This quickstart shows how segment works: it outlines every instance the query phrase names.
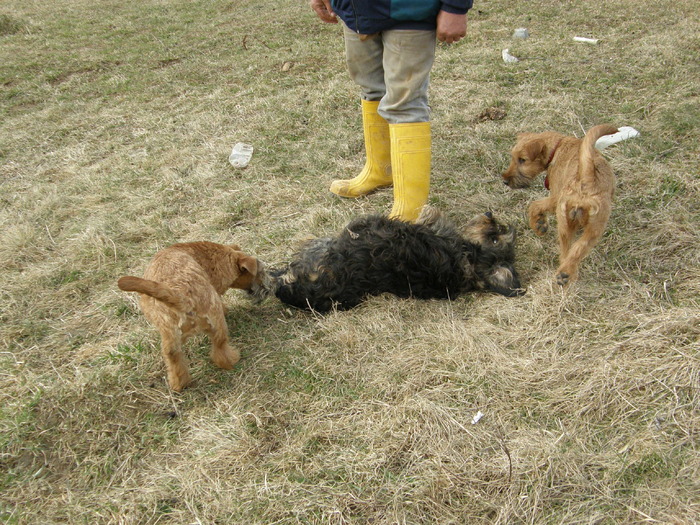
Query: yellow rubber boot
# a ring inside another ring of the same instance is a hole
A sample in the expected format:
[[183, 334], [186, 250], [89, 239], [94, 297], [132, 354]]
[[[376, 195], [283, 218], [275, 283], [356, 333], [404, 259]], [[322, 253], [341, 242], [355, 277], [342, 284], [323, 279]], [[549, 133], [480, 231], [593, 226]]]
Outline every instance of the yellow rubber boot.
[[356, 198], [380, 188], [392, 185], [389, 127], [388, 123], [376, 112], [380, 101], [370, 101], [362, 100], [362, 106], [363, 127], [366, 156], [366, 163], [359, 175], [352, 179], [333, 181], [330, 187], [330, 191], [342, 197]]
[[431, 130], [429, 122], [390, 124], [391, 159], [393, 172], [394, 202], [390, 217], [399, 219], [408, 222], [415, 222], [419, 215], [423, 206], [427, 203], [430, 184], [431, 154]]

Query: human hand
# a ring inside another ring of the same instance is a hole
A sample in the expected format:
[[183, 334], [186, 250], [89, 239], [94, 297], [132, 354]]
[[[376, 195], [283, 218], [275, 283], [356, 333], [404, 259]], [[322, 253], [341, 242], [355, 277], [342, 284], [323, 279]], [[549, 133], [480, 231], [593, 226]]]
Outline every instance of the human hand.
[[449, 44], [457, 42], [466, 35], [467, 25], [467, 21], [466, 14], [453, 14], [442, 10], [438, 12], [437, 21], [437, 36], [438, 40]]
[[311, 8], [315, 11], [317, 15], [323, 22], [330, 23], [338, 23], [338, 20], [330, 5], [330, 0], [310, 0], [310, 4]]

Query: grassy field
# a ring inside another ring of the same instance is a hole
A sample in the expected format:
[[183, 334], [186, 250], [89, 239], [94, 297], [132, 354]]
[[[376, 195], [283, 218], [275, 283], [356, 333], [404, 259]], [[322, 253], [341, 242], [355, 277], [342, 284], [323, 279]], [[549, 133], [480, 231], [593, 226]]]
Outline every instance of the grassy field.
[[[0, 9], [0, 522], [11, 524], [326, 524], [700, 523], [700, 64], [700, 0], [476, 1], [467, 38], [454, 46], [440, 46], [432, 77], [433, 175], [430, 201], [460, 224], [486, 209], [518, 228], [518, 266], [528, 293], [519, 299], [476, 293], [451, 302], [374, 298], [352, 311], [320, 316], [287, 309], [272, 298], [257, 306], [235, 290], [226, 295], [231, 338], [244, 357], [232, 372], [212, 366], [205, 337], [189, 343], [195, 385], [178, 395], [167, 389], [157, 333], [146, 323], [133, 296], [116, 289], [119, 276], [140, 273], [156, 250], [178, 241], [236, 242], [271, 266], [284, 263], [305, 236], [336, 233], [353, 216], [391, 209], [390, 189], [359, 200], [341, 200], [326, 190], [333, 178], [353, 176], [364, 162], [358, 91], [346, 75], [340, 29], [318, 22], [305, 1], [195, 0], [61, 0], [50, 2], [3, 0]], [[604, 150], [618, 177], [614, 211], [603, 241], [582, 267], [580, 282], [563, 294], [553, 281], [558, 251], [553, 234], [539, 239], [526, 226], [525, 207], [545, 193], [540, 181], [529, 190], [510, 190], [499, 181], [517, 132], [553, 130], [579, 136], [598, 123], [634, 126], [642, 135]], [[226, 162], [232, 146], [241, 140], [256, 147], [250, 167], [237, 171]], [[506, 113], [503, 119], [479, 118], [490, 107]], [[500, 56], [505, 47], [521, 61], [505, 65]], [[517, 27], [529, 28], [529, 40], [511, 38]], [[574, 35], [600, 39], [597, 45], [573, 42]]]

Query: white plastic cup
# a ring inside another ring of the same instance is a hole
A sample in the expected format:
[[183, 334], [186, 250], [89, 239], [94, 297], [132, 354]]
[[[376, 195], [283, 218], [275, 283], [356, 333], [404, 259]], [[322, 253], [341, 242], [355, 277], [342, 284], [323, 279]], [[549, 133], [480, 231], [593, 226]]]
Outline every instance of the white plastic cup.
[[252, 156], [254, 150], [253, 146], [248, 144], [242, 143], [236, 143], [233, 148], [231, 153], [229, 157], [229, 161], [232, 166], [238, 168], [245, 168], [248, 164]]

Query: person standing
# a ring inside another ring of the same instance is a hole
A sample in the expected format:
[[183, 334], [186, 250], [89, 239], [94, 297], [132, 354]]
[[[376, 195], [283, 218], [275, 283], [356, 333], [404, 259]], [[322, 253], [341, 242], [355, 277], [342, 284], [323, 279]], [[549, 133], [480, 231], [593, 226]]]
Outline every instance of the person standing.
[[347, 68], [352, 79], [360, 88], [366, 161], [361, 173], [352, 179], [332, 181], [330, 191], [342, 197], [353, 198], [368, 194], [376, 189], [393, 185], [394, 201], [390, 217], [414, 223], [428, 198], [430, 182], [431, 146], [430, 113], [427, 96], [430, 72], [435, 58], [436, 39], [449, 44], [457, 42], [466, 35], [468, 10], [472, 7], [473, 0], [310, 0], [311, 7], [324, 23], [338, 23], [338, 17], [343, 23]]

